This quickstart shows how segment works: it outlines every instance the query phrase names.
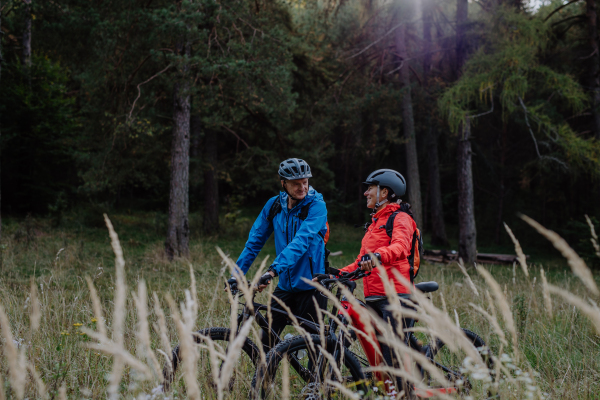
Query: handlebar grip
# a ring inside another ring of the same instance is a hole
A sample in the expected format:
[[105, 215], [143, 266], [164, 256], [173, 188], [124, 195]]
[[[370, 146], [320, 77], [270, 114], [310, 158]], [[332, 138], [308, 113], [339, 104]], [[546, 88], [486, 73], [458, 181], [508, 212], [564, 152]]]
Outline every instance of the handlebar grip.
[[336, 282], [339, 280], [335, 278], [332, 279], [325, 279], [319, 282], [322, 286], [326, 286], [330, 284], [331, 283]]

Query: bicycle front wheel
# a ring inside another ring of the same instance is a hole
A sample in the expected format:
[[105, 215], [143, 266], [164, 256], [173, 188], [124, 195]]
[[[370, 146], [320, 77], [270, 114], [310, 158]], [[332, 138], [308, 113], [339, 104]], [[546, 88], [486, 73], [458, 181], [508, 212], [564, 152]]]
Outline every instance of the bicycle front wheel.
[[[449, 382], [453, 384], [454, 390], [464, 392], [470, 392], [472, 388], [472, 383], [465, 374], [461, 372], [461, 368], [467, 355], [461, 351], [452, 353], [441, 339], [437, 339], [434, 345], [431, 343], [423, 348], [425, 354], [441, 371]], [[493, 370], [493, 363], [489, 349], [483, 339], [473, 332], [463, 328], [462, 331], [467, 338], [480, 353], [488, 369]], [[436, 386], [440, 383], [435, 382], [429, 374], [424, 373], [424, 376], [429, 380], [428, 384], [431, 388]]]
[[[312, 335], [308, 337], [302, 336], [296, 336], [282, 342], [272, 349], [267, 356], [266, 368], [258, 368], [252, 382], [252, 388], [255, 398], [263, 398], [268, 399], [280, 397], [286, 385], [290, 398], [307, 399], [335, 398], [340, 399], [346, 398], [345, 391], [366, 393], [366, 382], [360, 363], [352, 352], [330, 338], [326, 338], [326, 346], [322, 346], [320, 335]], [[285, 359], [289, 366], [287, 379], [281, 366]], [[327, 349], [328, 356], [324, 355], [320, 348]]]
[[[227, 328], [216, 327], [200, 330], [194, 336], [194, 340], [197, 345], [198, 357], [196, 365], [196, 378], [200, 386], [205, 388], [208, 392], [217, 390], [217, 383], [213, 378], [213, 365], [208, 347], [210, 341], [204, 338], [210, 338], [218, 352], [222, 353], [226, 353], [229, 345], [231, 330]], [[247, 390], [247, 383], [254, 374], [256, 365], [260, 357], [259, 349], [252, 340], [246, 338], [241, 353], [238, 357], [231, 377], [229, 381], [223, 389], [240, 393]], [[172, 371], [167, 365], [163, 372], [165, 389], [169, 390], [178, 375], [183, 360], [186, 356], [181, 350], [180, 345], [177, 345], [173, 351], [172, 358]], [[222, 368], [223, 362], [220, 358], [218, 361], [218, 368]], [[179, 384], [183, 385], [183, 380], [178, 380]]]

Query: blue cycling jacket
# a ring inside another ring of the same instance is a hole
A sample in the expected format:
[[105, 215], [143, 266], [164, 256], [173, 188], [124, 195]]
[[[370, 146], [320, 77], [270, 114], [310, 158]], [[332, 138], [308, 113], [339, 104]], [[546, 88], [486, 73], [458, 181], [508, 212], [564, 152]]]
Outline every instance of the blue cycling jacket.
[[[277, 256], [272, 264], [279, 277], [278, 287], [285, 291], [296, 292], [309, 290], [315, 288], [302, 281], [302, 277], [311, 280], [314, 274], [324, 273], [325, 251], [324, 242], [321, 234], [326, 234], [327, 211], [323, 196], [310, 186], [307, 196], [292, 209], [288, 210], [288, 194], [283, 192], [267, 201], [260, 214], [253, 225], [243, 251], [237, 260], [237, 264], [245, 275], [273, 231]], [[274, 217], [272, 225], [268, 220], [268, 216], [274, 201], [280, 201], [282, 210]], [[310, 204], [307, 218], [303, 221], [299, 217], [300, 211], [305, 204]]]

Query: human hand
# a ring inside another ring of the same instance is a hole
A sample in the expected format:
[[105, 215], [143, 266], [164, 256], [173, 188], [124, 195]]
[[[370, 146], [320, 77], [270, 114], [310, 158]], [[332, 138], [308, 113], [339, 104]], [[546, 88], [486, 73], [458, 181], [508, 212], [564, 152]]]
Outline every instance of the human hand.
[[261, 292], [270, 284], [272, 280], [275, 276], [274, 272], [270, 270], [266, 272], [266, 273], [262, 275], [258, 282], [258, 291]]
[[[362, 270], [366, 272], [371, 272], [376, 266], [374, 259], [372, 258], [370, 254], [366, 254], [361, 257], [361, 261], [359, 263]], [[375, 256], [378, 260], [380, 264], [381, 262], [381, 255], [378, 253], [374, 253]]]
[[323, 280], [327, 279], [331, 279], [336, 278], [332, 275], [326, 274], [317, 274], [313, 277], [312, 281], [315, 282], [319, 282], [319, 283]]
[[227, 282], [225, 289], [226, 292], [228, 289], [232, 291], [234, 290], [237, 290], [237, 280], [235, 277], [231, 277]]

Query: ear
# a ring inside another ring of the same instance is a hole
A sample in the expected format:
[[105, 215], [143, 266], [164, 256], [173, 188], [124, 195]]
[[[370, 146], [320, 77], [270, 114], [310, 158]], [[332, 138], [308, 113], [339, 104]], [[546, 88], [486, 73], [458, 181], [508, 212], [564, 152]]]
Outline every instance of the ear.
[[284, 187], [284, 182], [285, 182], [282, 178], [281, 182], [281, 186]]
[[380, 198], [385, 199], [388, 197], [389, 191], [387, 188], [382, 188], [380, 192]]

